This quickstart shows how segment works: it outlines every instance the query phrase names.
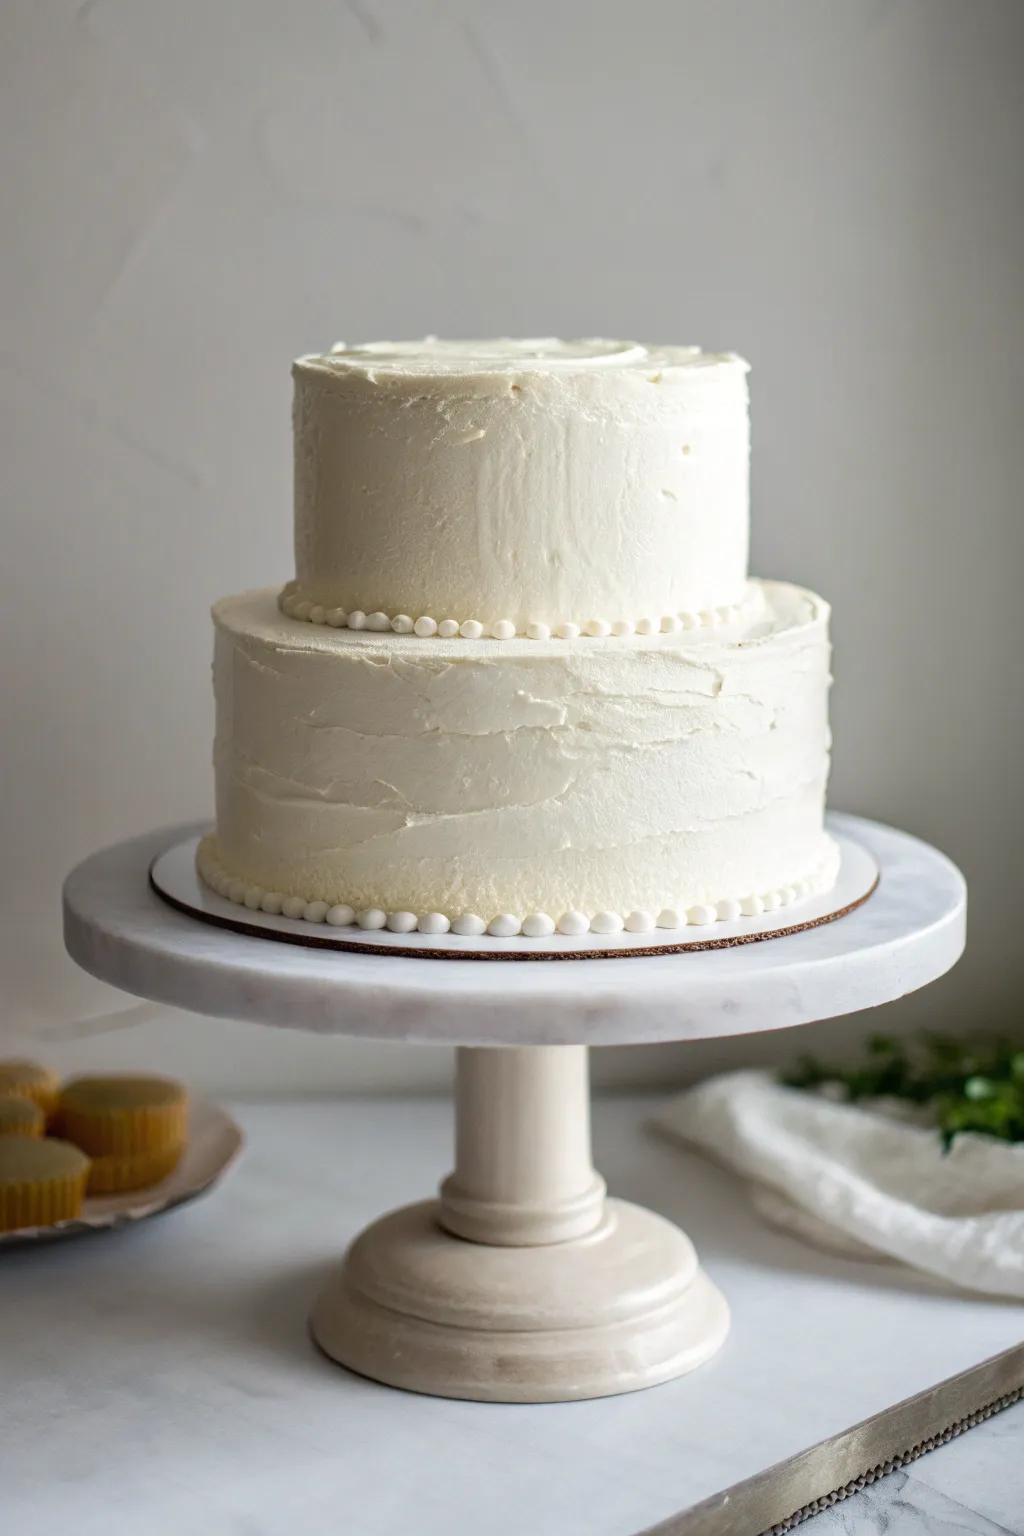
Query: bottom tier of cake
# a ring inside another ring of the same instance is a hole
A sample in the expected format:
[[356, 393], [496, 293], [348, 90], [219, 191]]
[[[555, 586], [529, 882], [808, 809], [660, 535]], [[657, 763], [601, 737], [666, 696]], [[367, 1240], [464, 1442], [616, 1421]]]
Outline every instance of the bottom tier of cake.
[[466, 932], [518, 932], [579, 932], [584, 921], [602, 931], [709, 922], [786, 904], [833, 884], [839, 856], [822, 828], [828, 763], [828, 605], [812, 594], [782, 583], [756, 583], [737, 623], [683, 633], [547, 641], [442, 639], [333, 629], [282, 616], [273, 590], [224, 599], [215, 606], [217, 832], [200, 848], [199, 871], [214, 888], [266, 910], [381, 926], [397, 914], [399, 932], [420, 920]]

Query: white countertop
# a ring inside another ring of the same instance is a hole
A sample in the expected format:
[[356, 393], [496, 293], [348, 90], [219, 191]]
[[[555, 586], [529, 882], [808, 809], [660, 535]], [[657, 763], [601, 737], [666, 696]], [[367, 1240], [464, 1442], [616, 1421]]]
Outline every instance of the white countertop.
[[[1024, 1335], [1024, 1308], [958, 1295], [897, 1268], [830, 1259], [758, 1224], [731, 1177], [642, 1132], [646, 1102], [611, 1100], [595, 1106], [595, 1155], [613, 1190], [683, 1221], [734, 1308], [734, 1333], [721, 1355], [694, 1375], [655, 1390], [596, 1402], [532, 1407], [459, 1403], [399, 1393], [350, 1375], [316, 1353], [305, 1332], [308, 1306], [350, 1236], [378, 1211], [429, 1192], [450, 1160], [451, 1109], [444, 1100], [358, 1100], [236, 1105], [250, 1142], [239, 1169], [205, 1200], [130, 1231], [8, 1251], [0, 1261], [0, 1481], [6, 1525], [40, 1533], [251, 1536], [417, 1536], [485, 1529], [490, 1536], [629, 1536], [942, 1377], [1008, 1348]], [[1018, 1406], [833, 1510], [808, 1527], [823, 1532], [1024, 1532], [1024, 1411]]]

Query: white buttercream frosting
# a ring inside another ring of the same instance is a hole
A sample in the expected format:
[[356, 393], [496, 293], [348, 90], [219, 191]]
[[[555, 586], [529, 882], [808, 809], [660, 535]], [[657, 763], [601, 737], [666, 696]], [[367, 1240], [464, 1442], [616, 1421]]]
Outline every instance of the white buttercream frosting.
[[552, 632], [621, 623], [703, 612], [741, 602], [748, 571], [748, 433], [746, 364], [734, 355], [602, 340], [451, 342], [430, 339], [412, 343], [378, 343], [302, 358], [294, 366], [296, 601], [310, 605], [302, 617], [333, 626], [332, 611], [358, 614], [368, 630], [407, 616], [432, 615], [442, 634], [444, 624], [512, 625], [517, 635], [543, 625]]
[[227, 880], [280, 898], [285, 916], [290, 898], [323, 905], [323, 922], [340, 906], [363, 927], [384, 927], [390, 914], [439, 914], [458, 934], [550, 914], [562, 934], [586, 930], [595, 919], [633, 930], [707, 924], [738, 906], [751, 914], [793, 901], [815, 871], [832, 866], [822, 818], [829, 749], [827, 604], [810, 593], [779, 583], [755, 583], [757, 603], [733, 623], [690, 631], [637, 633], [616, 638], [480, 639], [409, 634], [308, 624], [280, 614], [273, 591], [226, 599], [215, 606], [217, 832], [214, 855]]

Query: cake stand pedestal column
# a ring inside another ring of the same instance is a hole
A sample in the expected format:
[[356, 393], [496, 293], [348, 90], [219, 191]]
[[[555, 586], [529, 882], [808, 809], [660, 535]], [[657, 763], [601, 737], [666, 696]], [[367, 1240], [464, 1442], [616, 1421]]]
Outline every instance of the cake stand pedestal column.
[[652, 1212], [605, 1196], [604, 1183], [591, 1167], [586, 1046], [459, 1049], [456, 1079], [456, 1169], [441, 1185], [441, 1197], [392, 1212], [362, 1232], [313, 1309], [312, 1333], [323, 1350], [342, 1364], [392, 1385], [437, 1395], [480, 1400], [538, 1402], [597, 1397], [656, 1384], [695, 1368], [721, 1347], [730, 1319], [724, 1299], [699, 1267], [692, 1243], [678, 1228]]
[[439, 1219], [447, 1231], [461, 1238], [503, 1246], [533, 1246], [585, 1236], [601, 1223], [606, 1185], [593, 1169], [590, 1141], [588, 1051], [582, 1046], [506, 1049], [459, 1047], [456, 1053], [456, 1167], [442, 1185]]
[[208, 1015], [381, 1040], [454, 1044], [458, 1048], [456, 1165], [437, 1198], [387, 1214], [357, 1237], [313, 1310], [312, 1332], [327, 1355], [382, 1381], [443, 1396], [527, 1402], [589, 1397], [637, 1389], [684, 1373], [715, 1353], [729, 1328], [726, 1304], [700, 1268], [688, 1237], [662, 1216], [606, 1196], [590, 1158], [586, 1064], [588, 1046], [712, 1038], [793, 1026], [876, 1006], [927, 984], [950, 968], [963, 949], [966, 899], [963, 878], [944, 856], [909, 835], [857, 818], [832, 814], [829, 827], [869, 851], [881, 874], [875, 894], [836, 921], [770, 940], [683, 954], [523, 963], [320, 950], [212, 926], [170, 906], [146, 883], [153, 860], [199, 829], [174, 827], [95, 853], [68, 876], [64, 892], [65, 938], [70, 954], [89, 972], [140, 996]]

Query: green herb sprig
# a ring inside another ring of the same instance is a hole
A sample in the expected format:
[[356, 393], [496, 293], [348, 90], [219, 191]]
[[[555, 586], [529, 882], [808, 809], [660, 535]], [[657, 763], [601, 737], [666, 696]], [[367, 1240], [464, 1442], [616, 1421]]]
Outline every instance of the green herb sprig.
[[960, 1040], [944, 1035], [926, 1034], [907, 1044], [879, 1034], [869, 1038], [866, 1061], [852, 1067], [829, 1065], [808, 1054], [801, 1057], [793, 1068], [780, 1074], [780, 1081], [790, 1087], [813, 1090], [829, 1084], [849, 1103], [884, 1096], [907, 1101], [929, 1112], [947, 1150], [957, 1135], [966, 1132], [981, 1133], [1012, 1143], [1024, 1141], [1024, 1046], [1002, 1039], [985, 1042], [976, 1038]]

